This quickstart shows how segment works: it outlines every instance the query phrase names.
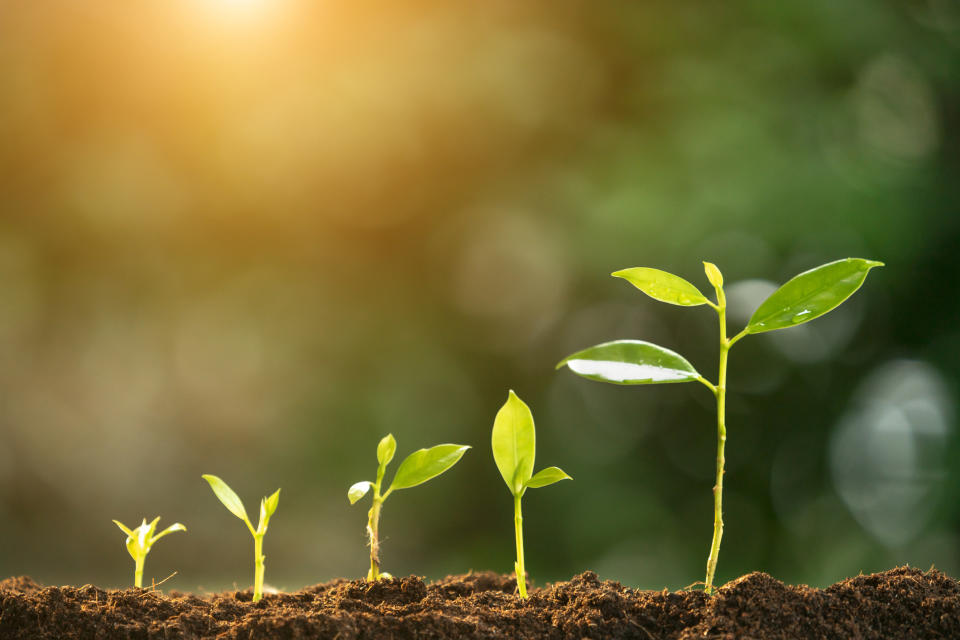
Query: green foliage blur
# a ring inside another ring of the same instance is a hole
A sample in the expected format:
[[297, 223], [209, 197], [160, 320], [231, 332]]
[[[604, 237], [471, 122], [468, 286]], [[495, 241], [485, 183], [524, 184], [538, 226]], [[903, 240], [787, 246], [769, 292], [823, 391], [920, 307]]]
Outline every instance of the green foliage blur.
[[190, 528], [153, 551], [144, 584], [178, 573], [164, 588], [198, 591], [248, 585], [249, 540], [212, 501], [200, 473], [223, 475], [249, 501], [266, 487], [284, 487], [284, 515], [271, 529], [268, 582], [282, 590], [366, 572], [365, 514], [349, 507], [345, 490], [370, 470], [374, 443], [390, 431], [411, 450], [437, 442], [462, 442], [475, 448], [449, 473], [385, 506], [390, 525], [380, 556], [394, 575], [513, 569], [512, 515], [489, 449], [490, 427], [509, 387], [526, 399], [537, 421], [538, 457], [560, 465], [578, 480], [524, 501], [528, 569], [540, 584], [589, 569], [632, 586], [681, 588], [702, 578], [711, 534], [714, 433], [712, 397], [700, 384], [625, 389], [586, 381], [552, 366], [570, 352], [608, 340], [639, 337], [677, 351], [715, 379], [715, 321], [709, 309], [681, 309], [652, 301], [609, 273], [638, 265], [670, 270], [707, 291], [701, 260], [713, 261], [725, 274], [733, 334], [772, 287], [802, 270], [848, 255], [886, 262], [848, 304], [811, 324], [744, 340], [730, 358], [725, 529], [717, 582], [760, 569], [786, 581], [819, 585], [904, 563], [960, 574], [960, 472], [957, 440], [960, 156], [960, 8], [943, 0], [775, 3], [420, 1], [349, 3], [252, 0], [186, 0], [127, 3], [57, 0], [0, 4], [0, 574], [27, 574], [42, 582], [123, 586], [130, 564], [110, 519], [129, 522], [151, 512]]

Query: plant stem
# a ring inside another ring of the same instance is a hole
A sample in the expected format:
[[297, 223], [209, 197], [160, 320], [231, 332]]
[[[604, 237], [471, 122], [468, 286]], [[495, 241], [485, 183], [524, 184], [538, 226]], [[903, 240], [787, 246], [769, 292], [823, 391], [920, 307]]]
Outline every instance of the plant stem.
[[144, 567], [145, 555], [135, 559], [135, 587], [142, 588], [143, 573]]
[[253, 598], [253, 602], [259, 601], [262, 597], [263, 584], [265, 568], [265, 557], [262, 552], [263, 535], [254, 535], [255, 549], [255, 577]]
[[713, 590], [713, 583], [723, 531], [722, 502], [723, 479], [725, 463], [724, 453], [726, 438], [725, 413], [726, 384], [728, 352], [733, 343], [727, 338], [726, 329], [726, 300], [722, 287], [716, 287], [718, 301], [717, 308], [719, 318], [720, 340], [719, 372], [718, 383], [715, 388], [715, 392], [717, 404], [717, 426], [718, 440], [716, 466], [716, 482], [713, 489], [714, 499], [714, 528], [711, 548], [707, 563], [705, 582], [705, 591], [710, 594]]
[[520, 598], [527, 598], [526, 587], [526, 578], [524, 562], [523, 532], [522, 527], [521, 495], [514, 495], [515, 517], [515, 532], [516, 538], [517, 560], [515, 564], [515, 570]]
[[379, 540], [378, 531], [381, 507], [383, 499], [379, 493], [379, 486], [374, 487], [373, 505], [369, 511], [368, 516], [367, 534], [369, 538], [370, 552], [370, 569], [368, 573], [367, 579], [373, 581], [380, 579], [379, 562]]

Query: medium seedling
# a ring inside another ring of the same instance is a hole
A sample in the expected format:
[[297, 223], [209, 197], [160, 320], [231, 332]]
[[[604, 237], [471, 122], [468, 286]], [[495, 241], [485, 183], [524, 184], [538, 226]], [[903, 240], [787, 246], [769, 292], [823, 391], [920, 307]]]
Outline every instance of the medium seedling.
[[571, 477], [558, 467], [548, 467], [533, 475], [535, 453], [535, 429], [533, 417], [529, 407], [510, 389], [506, 402], [496, 415], [492, 433], [492, 449], [495, 462], [514, 499], [516, 554], [515, 570], [520, 598], [527, 598], [522, 522], [521, 499], [527, 489], [543, 487]]
[[206, 474], [202, 476], [209, 484], [216, 496], [227, 509], [246, 524], [254, 539], [255, 574], [253, 602], [259, 601], [262, 597], [263, 584], [265, 568], [265, 557], [262, 552], [264, 538], [270, 518], [278, 507], [280, 488], [267, 498], [262, 498], [260, 505], [260, 518], [256, 530], [252, 525], [242, 502], [235, 492], [221, 479], [214, 475]]
[[709, 382], [684, 358], [671, 350], [640, 340], [622, 340], [601, 344], [573, 354], [559, 363], [557, 367], [567, 366], [578, 375], [598, 381], [627, 385], [699, 381], [713, 393], [716, 399], [718, 443], [714, 497], [714, 530], [706, 568], [705, 591], [711, 593], [723, 530], [722, 497], [726, 438], [725, 409], [728, 351], [741, 339], [748, 335], [792, 327], [812, 320], [836, 308], [861, 286], [870, 270], [884, 264], [876, 261], [854, 258], [847, 258], [822, 265], [794, 277], [774, 292], [755, 311], [742, 331], [731, 338], [727, 336], [726, 321], [727, 306], [721, 272], [713, 263], [704, 262], [706, 276], [716, 293], [716, 302], [709, 300], [694, 285], [679, 277], [656, 269], [641, 267], [616, 271], [613, 276], [623, 278], [654, 299], [680, 306], [709, 306], [717, 312], [719, 319], [719, 371], [717, 384]]
[[413, 452], [400, 465], [388, 489], [381, 494], [382, 483], [386, 468], [393, 458], [396, 450], [396, 442], [392, 434], [387, 434], [379, 443], [377, 449], [378, 468], [375, 482], [363, 481], [353, 484], [348, 491], [348, 499], [352, 505], [359, 501], [372, 487], [373, 491], [373, 504], [368, 513], [367, 533], [370, 547], [370, 567], [367, 578], [372, 581], [393, 576], [380, 570], [379, 545], [379, 522], [382, 505], [393, 491], [417, 486], [443, 473], [459, 461], [469, 446], [454, 444], [443, 444]]
[[112, 521], [127, 535], [126, 542], [126, 548], [135, 562], [135, 587], [142, 588], [143, 571], [145, 559], [153, 544], [162, 537], [170, 533], [180, 531], [186, 531], [186, 527], [180, 523], [176, 523], [157, 534], [154, 533], [160, 519], [159, 515], [149, 525], [144, 518], [141, 525], [133, 529], [127, 527], [117, 520]]

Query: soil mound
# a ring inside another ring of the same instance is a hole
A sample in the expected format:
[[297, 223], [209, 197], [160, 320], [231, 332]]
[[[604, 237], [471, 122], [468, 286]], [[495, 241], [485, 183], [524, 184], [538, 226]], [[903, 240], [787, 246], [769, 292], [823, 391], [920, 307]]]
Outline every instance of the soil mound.
[[290, 640], [321, 638], [390, 640], [394, 639], [497, 638], [569, 640], [622, 638], [644, 640], [841, 638], [846, 639], [897, 639], [960, 638], [960, 583], [940, 572], [904, 568], [848, 579], [822, 590], [784, 584], [764, 573], [751, 573], [722, 586], [712, 598], [699, 591], [661, 592], [634, 590], [585, 572], [567, 581], [530, 591], [530, 598], [522, 602], [515, 594], [515, 579], [487, 572], [448, 577], [429, 585], [416, 576], [376, 582], [338, 580], [288, 594], [267, 594], [259, 603], [252, 603], [250, 591], [225, 592], [203, 597], [175, 592], [168, 595], [144, 589], [105, 590], [94, 587], [42, 587], [25, 576], [0, 581], [0, 639], [234, 639], [264, 638]]

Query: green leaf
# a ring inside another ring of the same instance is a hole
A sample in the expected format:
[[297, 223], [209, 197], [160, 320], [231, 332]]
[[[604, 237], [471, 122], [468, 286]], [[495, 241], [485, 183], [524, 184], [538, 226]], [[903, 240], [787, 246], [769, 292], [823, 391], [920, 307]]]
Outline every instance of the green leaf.
[[379, 443], [377, 449], [377, 455], [378, 463], [382, 466], [386, 466], [394, 457], [396, 449], [396, 442], [394, 436], [391, 434], [387, 434]]
[[721, 288], [723, 285], [723, 278], [722, 274], [716, 265], [705, 260], [703, 263], [705, 272], [709, 282], [716, 288]]
[[359, 500], [364, 497], [373, 485], [374, 484], [368, 481], [363, 481], [353, 484], [348, 491], [348, 497], [350, 504], [354, 504]]
[[158, 540], [164, 536], [170, 533], [181, 531], [187, 531], [186, 527], [180, 523], [175, 523], [154, 536], [150, 541], [151, 545]]
[[594, 346], [569, 356], [558, 364], [557, 368], [567, 365], [572, 371], [584, 377], [599, 381], [625, 385], [686, 382], [700, 379], [699, 374], [689, 362], [677, 353], [651, 343], [637, 340], [619, 340]]
[[279, 501], [280, 489], [279, 489], [273, 494], [267, 498], [265, 502], [266, 514], [268, 518], [274, 514], [278, 506]]
[[421, 449], [412, 453], [401, 463], [391, 485], [390, 490], [408, 488], [421, 484], [441, 474], [457, 463], [469, 447], [464, 445], [452, 444], [442, 444], [426, 449]]
[[773, 330], [787, 328], [801, 324], [827, 313], [838, 306], [854, 293], [863, 283], [870, 269], [884, 264], [880, 262], [855, 258], [847, 258], [822, 265], [796, 276], [782, 286], [763, 302], [750, 318], [747, 328], [748, 333], [755, 334]]
[[149, 540], [153, 537], [157, 525], [160, 519], [160, 516], [157, 516], [149, 525], [146, 534], [146, 539]]
[[657, 300], [676, 305], [685, 306], [696, 306], [706, 304], [708, 299], [692, 284], [680, 277], [657, 269], [642, 267], [619, 270], [611, 275], [625, 279], [649, 296]]
[[214, 475], [206, 474], [202, 476], [210, 485], [215, 494], [222, 504], [232, 513], [237, 517], [249, 524], [249, 520], [244, 506], [242, 502], [235, 492], [221, 479]]
[[131, 529], [128, 528], [120, 522], [116, 520], [111, 520], [128, 536], [132, 536], [134, 535]]
[[527, 480], [532, 476], [535, 456], [535, 427], [533, 417], [529, 407], [510, 389], [507, 400], [496, 415], [493, 427], [491, 441], [494, 460], [507, 486], [515, 496], [521, 493]]
[[526, 488], [539, 488], [567, 479], [573, 479], [558, 467], [552, 466], [540, 471], [527, 481]]

